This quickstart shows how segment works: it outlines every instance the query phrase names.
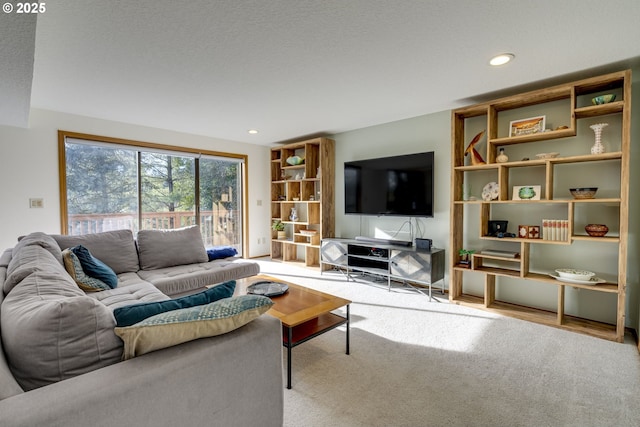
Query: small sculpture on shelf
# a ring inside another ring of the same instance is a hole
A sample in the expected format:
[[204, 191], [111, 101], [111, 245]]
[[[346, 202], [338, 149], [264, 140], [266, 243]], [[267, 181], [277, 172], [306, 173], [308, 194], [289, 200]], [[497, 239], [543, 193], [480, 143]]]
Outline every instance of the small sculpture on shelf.
[[298, 216], [296, 208], [291, 208], [291, 210], [289, 218], [292, 221], [298, 221]]
[[482, 165], [486, 163], [480, 154], [474, 148], [484, 134], [486, 130], [483, 130], [475, 136], [468, 146], [465, 151], [465, 156], [471, 153], [471, 165]]

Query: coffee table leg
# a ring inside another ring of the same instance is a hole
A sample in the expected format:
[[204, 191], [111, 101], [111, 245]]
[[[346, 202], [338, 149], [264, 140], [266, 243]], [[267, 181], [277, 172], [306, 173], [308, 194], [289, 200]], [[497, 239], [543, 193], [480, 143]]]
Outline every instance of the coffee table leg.
[[291, 360], [292, 354], [292, 329], [294, 329], [290, 327], [288, 328], [287, 329], [288, 333], [287, 352], [287, 389], [291, 389], [291, 381], [292, 373], [291, 375], [292, 368], [292, 364]]
[[346, 333], [346, 354], [349, 355], [350, 353], [350, 304], [347, 304], [346, 308], [347, 312]]

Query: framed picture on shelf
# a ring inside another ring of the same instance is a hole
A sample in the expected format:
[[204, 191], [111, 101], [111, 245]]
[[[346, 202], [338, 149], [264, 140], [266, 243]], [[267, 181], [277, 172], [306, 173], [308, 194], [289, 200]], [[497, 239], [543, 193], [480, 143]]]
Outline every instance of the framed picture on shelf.
[[540, 200], [541, 189], [541, 185], [527, 185], [525, 186], [514, 186], [513, 191], [512, 200]]
[[546, 116], [539, 116], [520, 120], [511, 121], [510, 124], [509, 136], [514, 137], [538, 133], [544, 132], [545, 128], [545, 124]]

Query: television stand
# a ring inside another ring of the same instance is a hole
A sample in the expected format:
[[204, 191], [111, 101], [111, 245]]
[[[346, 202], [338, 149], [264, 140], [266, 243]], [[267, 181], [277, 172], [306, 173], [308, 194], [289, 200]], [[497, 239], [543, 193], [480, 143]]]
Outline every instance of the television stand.
[[402, 246], [406, 246], [408, 247], [413, 246], [412, 241], [408, 241], [391, 239], [387, 239], [377, 238], [362, 236], [356, 236], [355, 239], [357, 241], [390, 245]]
[[346, 271], [346, 281], [354, 280], [349, 273], [357, 271], [386, 278], [389, 292], [391, 288], [391, 280], [401, 281], [417, 290], [411, 283], [428, 286], [428, 295], [431, 301], [432, 284], [442, 280], [442, 285], [441, 289], [444, 295], [444, 267], [445, 253], [443, 249], [436, 249], [426, 250], [400, 245], [380, 243], [355, 239], [326, 238], [321, 240], [320, 261], [320, 269], [321, 273], [333, 267]]

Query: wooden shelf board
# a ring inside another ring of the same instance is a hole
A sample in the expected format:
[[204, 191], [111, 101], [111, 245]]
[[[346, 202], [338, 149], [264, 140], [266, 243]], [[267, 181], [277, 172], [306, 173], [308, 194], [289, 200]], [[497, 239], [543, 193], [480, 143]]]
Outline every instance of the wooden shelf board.
[[618, 340], [615, 325], [608, 324], [570, 316], [565, 316], [563, 320], [562, 328], [575, 332], [597, 337], [608, 340], [621, 342], [624, 340]]
[[492, 267], [484, 266], [476, 268], [472, 269], [472, 271], [481, 272], [481, 273], [490, 274], [498, 276], [503, 276], [520, 278], [520, 270], [514, 270], [503, 268]]
[[480, 239], [485, 240], [489, 240], [505, 242], [523, 242], [537, 244], [545, 244], [564, 245], [568, 245], [571, 243], [568, 241], [557, 241], [541, 239], [534, 239], [516, 238], [506, 237], [502, 238], [487, 236], [481, 236]]
[[480, 200], [454, 201], [454, 204], [480, 204], [484, 203], [491, 204], [522, 204], [526, 203], [537, 204], [562, 204], [575, 203], [579, 204], [584, 203], [599, 203], [615, 205], [621, 203], [621, 198], [605, 198], [583, 199], [567, 199], [563, 198], [561, 199], [539, 200], [498, 200], [488, 201]]
[[529, 272], [523, 279], [532, 280], [548, 283], [560, 286], [566, 286], [575, 288], [586, 289], [591, 291], [611, 293], [618, 293], [618, 287], [616, 283], [609, 282], [601, 284], [595, 285], [588, 285], [574, 284], [557, 280], [551, 277], [547, 274], [541, 273], [537, 273]]
[[620, 237], [618, 236], [612, 236], [596, 237], [585, 235], [574, 235], [571, 240], [578, 241], [603, 242], [608, 243], [619, 243], [620, 241]]
[[558, 316], [556, 312], [529, 307], [519, 305], [500, 301], [496, 301], [488, 307], [485, 307], [483, 298], [464, 294], [462, 296], [452, 300], [453, 303], [483, 310], [499, 314], [507, 317], [511, 317], [584, 334], [612, 341], [617, 341], [617, 338], [614, 325], [604, 323], [565, 315], [561, 324], [558, 323]]
[[589, 106], [577, 108], [575, 110], [575, 117], [578, 119], [585, 118], [594, 117], [618, 113], [622, 112], [624, 109], [624, 101], [617, 101], [606, 104]]
[[574, 156], [550, 158], [551, 159], [535, 159], [524, 161], [515, 161], [503, 163], [492, 163], [480, 165], [475, 165], [457, 166], [453, 169], [460, 171], [476, 171], [497, 169], [501, 167], [508, 168], [544, 166], [548, 163], [553, 164], [574, 163], [600, 161], [613, 160], [619, 159], [623, 156], [621, 152], [612, 152], [608, 153], [598, 154], [595, 155], [589, 154]]
[[611, 153], [595, 154], [589, 154], [574, 156], [553, 158], [547, 160], [551, 163], [557, 164], [566, 163], [571, 163], [588, 162], [599, 161], [614, 160], [619, 159], [623, 156], [621, 152], [609, 152]]
[[507, 257], [495, 255], [483, 254], [479, 253], [481, 254], [473, 254], [474, 257], [504, 261], [517, 263], [521, 263], [522, 259], [518, 256], [519, 257]]
[[571, 128], [558, 130], [513, 137], [509, 137], [497, 138], [489, 140], [489, 143], [496, 146], [502, 146], [525, 143], [543, 141], [553, 139], [572, 137], [576, 135], [576, 130]]

